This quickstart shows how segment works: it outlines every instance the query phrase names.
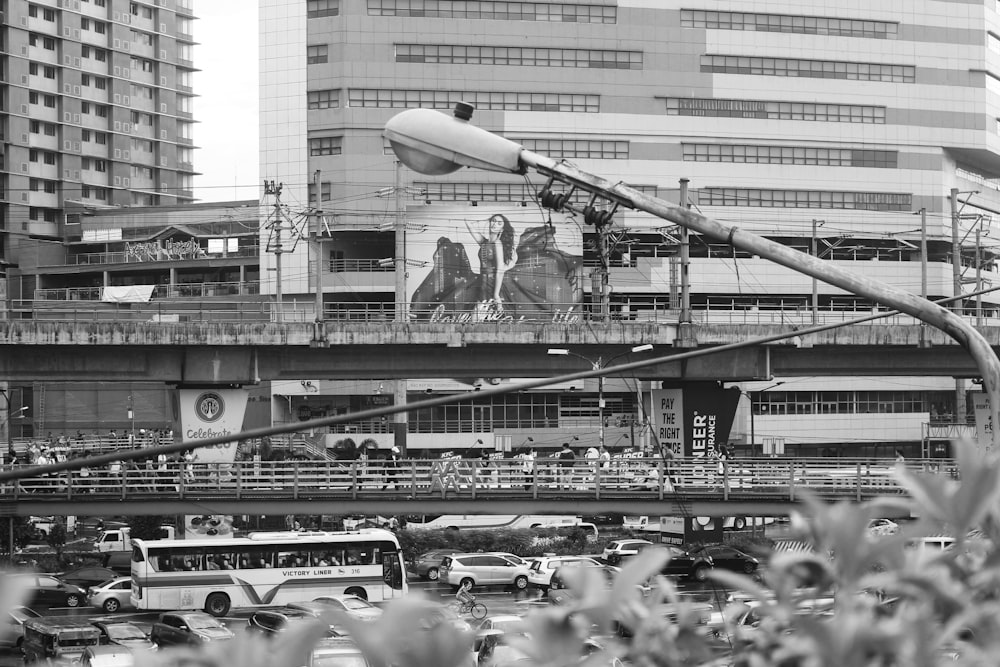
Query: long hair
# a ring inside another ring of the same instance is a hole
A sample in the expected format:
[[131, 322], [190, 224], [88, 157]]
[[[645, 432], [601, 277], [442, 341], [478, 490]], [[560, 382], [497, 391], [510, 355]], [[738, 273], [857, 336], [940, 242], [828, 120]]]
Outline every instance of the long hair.
[[503, 229], [499, 236], [503, 251], [503, 259], [505, 264], [509, 264], [512, 260], [513, 256], [515, 235], [513, 227], [507, 218], [501, 214], [495, 214], [490, 219], [490, 223], [498, 219], [503, 222]]

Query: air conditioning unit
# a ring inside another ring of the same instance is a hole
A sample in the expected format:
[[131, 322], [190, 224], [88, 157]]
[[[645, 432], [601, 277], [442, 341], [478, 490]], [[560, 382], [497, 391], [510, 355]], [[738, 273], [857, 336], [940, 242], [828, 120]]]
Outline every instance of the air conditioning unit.
[[28, 169], [28, 164], [26, 163], [21, 163], [21, 171], [25, 173], [27, 173]]
[[121, 102], [121, 95], [117, 93], [113, 95], [113, 100], [115, 104], [120, 104]]
[[123, 186], [125, 187], [129, 187], [130, 185], [130, 179], [126, 177], [122, 179]]
[[132, 126], [131, 124], [126, 122], [127, 123], [122, 123], [122, 131], [126, 133], [130, 133], [132, 130]]
[[28, 114], [28, 105], [21, 104], [23, 105], [20, 105], [21, 114], [26, 115]]
[[114, 149], [114, 151], [113, 151], [115, 159], [121, 159], [121, 150], [119, 149]]
[[74, 67], [80, 68], [81, 64], [81, 58], [77, 57], [74, 57]]
[[114, 75], [117, 76], [121, 76], [121, 67], [119, 66], [114, 66], [113, 71]]
[[124, 150], [123, 153], [123, 159], [126, 160], [130, 160], [130, 151], [128, 150]]
[[74, 144], [74, 151], [76, 152], [80, 152], [81, 150], [81, 142], [79, 141], [75, 141]]
[[114, 121], [113, 126], [115, 131], [121, 131], [121, 122], [119, 121]]
[[127, 96], [123, 96], [122, 101], [123, 105], [128, 106], [130, 106], [130, 97], [126, 95]]
[[121, 185], [121, 177], [117, 176], [115, 176], [114, 179], [114, 185], [119, 186]]
[[73, 85], [73, 94], [77, 96], [81, 96], [81, 86], [77, 85]]
[[76, 113], [78, 114], [73, 114], [73, 121], [76, 125], [81, 123], [81, 114]]
[[72, 116], [70, 112], [64, 112], [64, 122], [69, 123], [71, 122]]

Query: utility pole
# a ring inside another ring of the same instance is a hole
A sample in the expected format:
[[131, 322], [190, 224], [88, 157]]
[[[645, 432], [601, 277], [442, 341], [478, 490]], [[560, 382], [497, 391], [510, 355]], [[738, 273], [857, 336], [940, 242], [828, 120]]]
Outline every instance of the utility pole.
[[[818, 294], [818, 281], [815, 275], [812, 279], [812, 297], [811, 301], [812, 307], [812, 324], [815, 325], [818, 323], [818, 305], [819, 301]], [[812, 220], [811, 243], [811, 256], [818, 258], [817, 235], [817, 227], [823, 223], [814, 219]]]
[[271, 180], [264, 183], [266, 196], [270, 195], [275, 197], [273, 208], [274, 219], [269, 224], [273, 232], [273, 241], [268, 249], [275, 254], [275, 275], [276, 283], [275, 296], [276, 300], [275, 309], [275, 323], [283, 323], [282, 282], [282, 261], [281, 256], [283, 252], [282, 239], [282, 217], [280, 197], [283, 184]]
[[[395, 282], [395, 320], [398, 325], [408, 322], [407, 274], [408, 270], [406, 258], [406, 224], [403, 207], [402, 162], [397, 160], [395, 166], [394, 198], [395, 202], [395, 218], [394, 222], [395, 238], [394, 250]], [[393, 415], [393, 443], [399, 448], [401, 457], [406, 458], [407, 452], [408, 412], [399, 412]], [[407, 401], [407, 379], [399, 378], [394, 381], [394, 405], [404, 405]]]
[[323, 262], [321, 239], [321, 218], [322, 214], [321, 205], [321, 170], [317, 169], [314, 173], [313, 185], [316, 198], [316, 205], [314, 212], [312, 239], [313, 243], [309, 245], [313, 250], [315, 266], [314, 272], [315, 284], [315, 320], [317, 324], [314, 340], [319, 341], [326, 338], [322, 334], [323, 323], [325, 319], [323, 289], [323, 272], [322, 268]]
[[[606, 438], [604, 418], [604, 410], [605, 404], [604, 395], [605, 377], [602, 373], [598, 378], [599, 383], [598, 388], [598, 396], [599, 400], [598, 405], [599, 429], [599, 443], [600, 447], [604, 447]], [[594, 370], [600, 370], [603, 366], [603, 359], [599, 357], [592, 365]]]
[[[681, 261], [681, 308], [679, 322], [682, 326], [691, 324], [689, 271], [690, 263], [690, 230], [685, 226], [681, 226], [681, 235], [680, 253]], [[685, 209], [690, 208], [688, 192], [689, 184], [689, 178], [680, 178], [680, 205]]]
[[[920, 208], [921, 222], [920, 252], [921, 260], [921, 295], [924, 300], [928, 299], [928, 267], [927, 226], [926, 207]], [[928, 343], [926, 336], [927, 330], [926, 323], [921, 323], [920, 332], [920, 347], [927, 347]]]
[[977, 222], [976, 234], [975, 258], [976, 292], [977, 290], [976, 300], [976, 324], [977, 328], [982, 326], [982, 269], [981, 246], [981, 233], [982, 227], [981, 220]]
[[[959, 190], [953, 187], [950, 191], [950, 207], [952, 227], [952, 259], [953, 281], [953, 295], [957, 297], [962, 294], [961, 277], [960, 218], [958, 208], [958, 196]], [[960, 378], [955, 378], [955, 402], [956, 408], [955, 423], [965, 423], [966, 418], [965, 382]], [[964, 316], [964, 304], [962, 299], [956, 299], [953, 304], [953, 310], [960, 317]], [[991, 406], [995, 412], [997, 406]]]

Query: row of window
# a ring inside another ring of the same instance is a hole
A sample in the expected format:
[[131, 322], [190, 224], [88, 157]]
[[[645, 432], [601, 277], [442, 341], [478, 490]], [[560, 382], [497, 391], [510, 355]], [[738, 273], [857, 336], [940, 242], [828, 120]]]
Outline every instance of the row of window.
[[717, 73], [794, 77], [825, 78], [870, 81], [913, 83], [915, 79], [915, 66], [837, 61], [718, 55], [702, 55], [699, 69], [705, 73]]
[[740, 188], [709, 187], [698, 190], [698, 204], [705, 206], [728, 206], [751, 207], [843, 209], [889, 211], [912, 211], [912, 195], [907, 193], [856, 192], [838, 191], [780, 190]]
[[58, 189], [58, 182], [56, 181], [43, 179], [31, 178], [29, 181], [29, 190], [33, 192], [37, 192], [41, 191], [46, 193], [53, 194], [57, 193]]
[[780, 120], [801, 120], [805, 121], [885, 124], [886, 107], [857, 105], [765, 101], [733, 99], [691, 98], [666, 98], [666, 113], [670, 115]]
[[307, 96], [308, 109], [313, 110], [336, 108], [340, 107], [340, 89], [333, 89], [331, 90], [322, 90], [308, 91]]
[[50, 8], [40, 7], [39, 5], [29, 4], [28, 7], [28, 16], [37, 19], [40, 15], [43, 20], [50, 22], [55, 22], [56, 19], [55, 10]]
[[102, 21], [90, 19], [84, 16], [81, 20], [81, 29], [87, 31], [93, 30], [92, 31], [98, 34], [106, 34], [107, 30], [107, 23]]
[[[419, 194], [412, 195], [415, 200], [436, 201], [463, 201], [530, 202], [535, 200], [537, 187], [521, 183], [485, 183], [463, 182], [417, 182], [412, 185]], [[575, 189], [571, 195], [570, 201], [579, 205], [586, 204], [591, 196], [581, 189]], [[656, 197], [658, 187], [651, 185], [630, 185], [634, 189]]]
[[309, 138], [309, 156], [319, 156], [340, 155], [342, 152], [342, 137], [337, 136], [335, 137], [325, 137]]
[[55, 165], [57, 162], [57, 154], [53, 152], [36, 149], [29, 149], [29, 161], [33, 163], [37, 163], [40, 161], [47, 165]]
[[56, 42], [55, 38], [47, 36], [43, 36], [36, 33], [29, 33], [28, 41], [30, 46], [37, 46], [41, 45], [44, 50], [56, 51]]
[[307, 0], [307, 18], [317, 18], [333, 16], [338, 16], [340, 12], [340, 4], [339, 0]]
[[629, 159], [629, 142], [625, 141], [550, 139], [536, 139], [532, 138], [524, 139], [511, 138], [511, 140], [521, 144], [528, 150], [541, 153], [557, 159]]
[[54, 209], [47, 209], [35, 207], [30, 207], [28, 216], [29, 220], [33, 221], [56, 222], [58, 218], [58, 211]]
[[796, 146], [738, 145], [703, 144], [687, 144], [683, 145], [683, 157], [684, 161], [811, 165], [857, 167], [897, 168], [898, 152], [879, 150], [820, 148]]
[[799, 391], [795, 392], [769, 391], [753, 393], [753, 412], [758, 415], [813, 414], [880, 414], [937, 412], [939, 406], [953, 403], [953, 396], [947, 391]]
[[54, 80], [56, 79], [57, 71], [56, 67], [47, 65], [43, 66], [35, 62], [30, 62], [28, 67], [30, 75], [37, 76], [40, 72], [44, 78]]
[[790, 15], [721, 11], [691, 10], [686, 9], [681, 11], [681, 26], [691, 28], [777, 32], [873, 38], [884, 39], [897, 37], [898, 23], [892, 22], [797, 15]]
[[[348, 89], [348, 103], [351, 107], [374, 108], [425, 108], [450, 109], [457, 100], [466, 101], [481, 110], [529, 111], [598, 113], [600, 109], [600, 95], [548, 93], [464, 91], [361, 89]], [[340, 91], [314, 91], [318, 93], [336, 93]], [[310, 96], [310, 108], [325, 108], [318, 106], [314, 107]]]
[[46, 108], [55, 108], [56, 106], [57, 99], [55, 95], [45, 94], [40, 94], [34, 91], [29, 91], [29, 104], [37, 105], [41, 102]]
[[396, 44], [396, 62], [417, 63], [469, 64], [495, 65], [612, 69], [643, 69], [643, 53], [638, 51], [540, 48], [485, 46], [432, 45], [427, 44]]
[[[183, 547], [168, 548], [150, 547], [148, 551], [148, 562], [153, 570], [161, 572], [193, 570], [278, 568], [335, 566], [348, 565], [381, 565], [384, 556], [397, 554], [397, 548], [390, 542], [380, 542], [368, 541], [319, 544], [285, 545], [270, 545]], [[133, 549], [132, 560], [141, 560], [142, 556], [138, 549]]]
[[615, 24], [617, 20], [617, 10], [614, 5], [529, 2], [501, 0], [368, 0], [368, 14], [375, 16], [394, 16], [502, 20]]
[[99, 172], [107, 172], [107, 161], [103, 159], [99, 159], [83, 158], [81, 161], [81, 168], [84, 170], [93, 170]]
[[106, 201], [108, 197], [108, 189], [104, 187], [95, 187], [88, 185], [81, 185], [81, 197], [87, 199], [93, 199], [101, 201]]

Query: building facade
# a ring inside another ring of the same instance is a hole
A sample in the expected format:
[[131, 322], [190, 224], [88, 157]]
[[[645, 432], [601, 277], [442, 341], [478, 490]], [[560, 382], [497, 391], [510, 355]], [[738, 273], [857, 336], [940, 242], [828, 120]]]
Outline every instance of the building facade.
[[4, 0], [0, 8], [0, 28], [3, 34], [3, 108], [0, 118], [3, 133], [2, 214], [8, 297], [29, 300], [38, 287], [36, 267], [57, 261], [67, 253], [63, 244], [73, 233], [67, 210], [91, 210], [109, 207], [171, 205], [193, 202], [194, 150], [193, 75], [193, 0]]
[[[323, 261], [310, 263], [305, 245], [282, 261], [293, 268], [281, 289], [289, 297], [323, 285], [325, 317], [396, 318], [403, 277], [412, 270], [396, 240], [441, 207], [465, 207], [469, 219], [489, 218], [493, 210], [534, 206], [544, 180], [466, 170], [435, 179], [399, 169], [381, 131], [389, 117], [410, 107], [450, 110], [459, 99], [476, 106], [473, 122], [543, 154], [572, 161], [586, 170], [677, 202], [680, 177], [690, 180], [690, 202], [703, 213], [930, 299], [951, 297], [997, 280], [994, 218], [1000, 211], [1000, 16], [996, 0], [920, 0], [863, 5], [839, 1], [625, 0], [598, 2], [399, 0], [261, 0], [261, 177], [285, 183], [284, 198], [315, 216]], [[917, 456], [927, 423], [965, 421], [967, 382], [922, 378], [917, 368], [910, 378], [777, 378], [774, 382], [749, 384], [732, 437], [737, 444], [803, 453], [891, 453], [897, 446]], [[865, 315], [885, 308], [696, 234], [690, 244], [690, 299], [694, 321], [804, 325]], [[680, 301], [679, 230], [661, 220], [628, 212], [616, 214], [609, 253], [610, 311], [614, 318], [676, 321]], [[457, 415], [454, 426], [473, 442], [484, 436], [516, 441], [552, 428], [593, 434], [598, 415], [595, 383], [578, 394], [545, 391], [510, 409], [490, 406], [490, 418]], [[578, 221], [583, 249], [583, 311], [595, 302], [595, 289], [586, 274], [601, 262], [593, 229]], [[960, 302], [963, 314], [982, 320], [997, 317], [1000, 295], [992, 293]], [[622, 403], [618, 423], [643, 423], [632, 386], [607, 392]], [[544, 429], [530, 419], [536, 400], [552, 410]], [[262, 291], [275, 294], [273, 272], [263, 271]], [[415, 437], [425, 421], [416, 415], [407, 429]], [[338, 391], [371, 397], [367, 389], [343, 388]]]

